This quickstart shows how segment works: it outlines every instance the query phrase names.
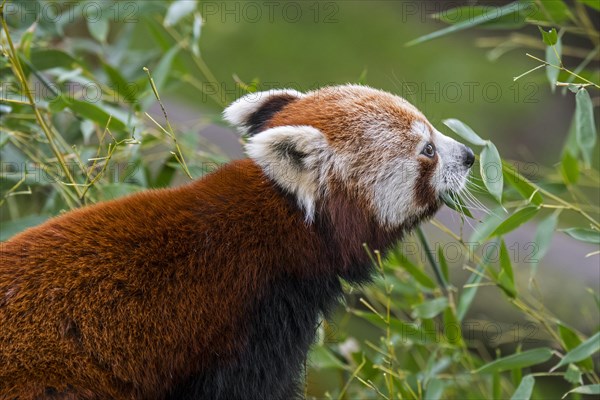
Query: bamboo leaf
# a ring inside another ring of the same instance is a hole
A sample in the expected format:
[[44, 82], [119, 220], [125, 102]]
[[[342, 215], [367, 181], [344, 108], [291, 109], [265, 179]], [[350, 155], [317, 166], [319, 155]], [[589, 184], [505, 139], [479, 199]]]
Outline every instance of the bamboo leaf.
[[500, 263], [501, 269], [498, 275], [498, 280], [501, 288], [510, 298], [515, 298], [517, 294], [514, 281], [514, 275], [509, 253], [506, 247], [504, 240], [502, 239], [500, 249]]
[[536, 207], [530, 206], [519, 210], [514, 213], [508, 218], [501, 223], [492, 233], [489, 237], [500, 236], [512, 231], [516, 229], [525, 223], [536, 215], [540, 210]]
[[443, 311], [448, 307], [448, 299], [445, 297], [440, 297], [435, 299], [424, 302], [415, 306], [411, 315], [414, 318], [429, 319], [435, 317]]
[[591, 163], [597, 138], [597, 134], [594, 119], [594, 114], [592, 101], [588, 92], [584, 89], [580, 89], [576, 95], [576, 109], [575, 113], [576, 123], [576, 131], [577, 143], [582, 154], [585, 163], [588, 167]]
[[91, 36], [95, 38], [98, 42], [102, 43], [106, 43], [109, 31], [109, 20], [106, 18], [93, 19], [89, 18], [87, 20], [87, 26]]
[[164, 19], [164, 25], [168, 27], [176, 24], [183, 18], [196, 10], [196, 0], [175, 0], [169, 7], [166, 15]]
[[538, 264], [545, 255], [549, 249], [551, 244], [554, 232], [555, 232], [558, 221], [558, 213], [553, 213], [541, 221], [538, 225], [534, 242], [537, 247], [535, 255], [535, 261], [532, 265], [531, 275], [532, 279], [537, 271]]
[[501, 159], [497, 149], [493, 143], [487, 142], [480, 155], [480, 172], [484, 183], [490, 194], [500, 203], [502, 199], [503, 183], [503, 172]]
[[582, 373], [579, 369], [575, 364], [569, 364], [566, 372], [564, 376], [565, 380], [575, 385], [581, 385], [583, 384], [582, 377]]
[[477, 373], [490, 373], [498, 371], [504, 371], [519, 368], [524, 368], [543, 363], [547, 361], [552, 357], [553, 353], [551, 349], [544, 347], [538, 348], [511, 355], [497, 359], [483, 366], [474, 372]]
[[538, 28], [541, 34], [542, 34], [542, 38], [544, 42], [547, 46], [552, 46], [556, 44], [558, 40], [558, 34], [555, 28], [551, 28], [550, 30], [546, 31], [541, 27], [539, 25]]
[[562, 398], [564, 399], [568, 394], [575, 393], [589, 395], [596, 395], [600, 394], [600, 384], [595, 384], [591, 385], [581, 386], [570, 391], [565, 394]]
[[406, 46], [411, 46], [431, 40], [449, 34], [461, 31], [502, 17], [519, 11], [523, 3], [519, 1], [517, 1], [499, 8], [492, 13], [485, 13], [450, 26], [423, 36], [406, 43]]
[[485, 146], [487, 142], [481, 138], [467, 125], [460, 121], [456, 119], [447, 119], [443, 121], [445, 125], [462, 138], [472, 144], [480, 146]]
[[599, 351], [600, 351], [600, 331], [593, 336], [589, 338], [567, 353], [557, 365], [553, 367], [551, 371], [556, 370], [556, 369], [568, 364], [584, 360]]
[[513, 394], [510, 400], [529, 400], [533, 392], [533, 388], [535, 384], [535, 378], [531, 375], [526, 375], [521, 381], [519, 385]]
[[[562, 342], [563, 347], [568, 351], [573, 349], [580, 345], [582, 341], [576, 333], [570, 328], [563, 323], [559, 323], [558, 326], [559, 330], [559, 334]], [[583, 368], [589, 371], [593, 370], [594, 367], [592, 358], [587, 358], [583, 360], [576, 363]]]
[[563, 230], [566, 234], [579, 241], [597, 244], [600, 244], [600, 231], [590, 229], [582, 228], [571, 228]]
[[537, 205], [541, 205], [543, 202], [543, 197], [532, 184], [517, 174], [515, 169], [511, 167], [503, 168], [503, 173], [505, 181], [511, 186], [515, 188], [525, 199], [531, 199], [531, 203]]

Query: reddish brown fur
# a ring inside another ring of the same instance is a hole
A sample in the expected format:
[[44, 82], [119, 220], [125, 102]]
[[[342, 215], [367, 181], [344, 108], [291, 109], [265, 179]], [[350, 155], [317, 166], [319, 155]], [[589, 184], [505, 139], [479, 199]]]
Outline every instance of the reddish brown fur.
[[[180, 188], [145, 192], [119, 200], [83, 208], [53, 219], [2, 244], [0, 256], [0, 343], [9, 344], [0, 347], [0, 397], [26, 399], [53, 394], [45, 388], [55, 388], [58, 399], [65, 390], [78, 398], [162, 398], [176, 376], [185, 376], [231, 358], [245, 339], [236, 328], [270, 283], [283, 273], [311, 276], [351, 275], [348, 265], [367, 261], [361, 243], [366, 242], [377, 248], [388, 247], [399, 232], [379, 233], [370, 217], [342, 193], [334, 191], [319, 207], [321, 218], [313, 225], [306, 225], [293, 199], [277, 190], [251, 160], [242, 160], [229, 165], [204, 179]], [[296, 265], [314, 266], [312, 270], [289, 270]], [[273, 269], [275, 265], [291, 268]]]
[[[0, 393], [5, 398], [31, 398], [43, 393], [45, 387], [53, 387], [60, 391], [65, 389], [63, 382], [70, 382], [75, 388], [95, 382], [93, 391], [101, 397], [128, 398], [157, 398], [171, 382], [170, 374], [182, 377], [187, 369], [200, 369], [217, 359], [227, 359], [242, 339], [234, 328], [251, 300], [242, 298], [252, 292], [260, 297], [261, 289], [279, 272], [267, 270], [272, 257], [291, 257], [279, 241], [284, 238], [301, 243], [310, 238], [298, 234], [297, 226], [302, 226], [302, 217], [291, 203], [283, 202], [254, 163], [245, 159], [205, 179], [178, 189], [145, 192], [124, 199], [84, 208], [53, 219], [2, 244], [0, 283], [0, 343], [11, 343], [0, 348]], [[263, 224], [270, 224], [280, 231], [264, 232]], [[239, 180], [250, 183], [241, 186]]]
[[[287, 105], [269, 121], [268, 127], [291, 125], [309, 125], [318, 129], [325, 134], [327, 138], [333, 145], [354, 147], [353, 143], [361, 139], [362, 135], [357, 135], [357, 130], [365, 129], [374, 122], [387, 122], [390, 130], [396, 131], [400, 134], [409, 132], [413, 123], [418, 120], [428, 123], [424, 116], [415, 108], [407, 102], [403, 107], [398, 107], [398, 98], [384, 92], [371, 90], [373, 93], [365, 93], [358, 97], [351, 91], [342, 87], [328, 87], [301, 98]], [[404, 134], [400, 145], [411, 152], [420, 138], [412, 135]]]

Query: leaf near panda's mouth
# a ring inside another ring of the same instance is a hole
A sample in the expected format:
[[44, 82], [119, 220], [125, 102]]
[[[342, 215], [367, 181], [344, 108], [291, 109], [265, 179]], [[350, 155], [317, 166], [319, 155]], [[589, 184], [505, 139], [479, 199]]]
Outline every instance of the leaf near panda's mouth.
[[473, 219], [474, 218], [470, 211], [465, 204], [458, 193], [448, 192], [444, 192], [440, 194], [441, 200], [450, 208], [461, 214]]

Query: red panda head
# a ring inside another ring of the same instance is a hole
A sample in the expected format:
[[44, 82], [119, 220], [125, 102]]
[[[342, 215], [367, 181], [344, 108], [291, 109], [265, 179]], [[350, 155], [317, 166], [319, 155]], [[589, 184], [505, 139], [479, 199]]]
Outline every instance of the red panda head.
[[470, 168], [474, 160], [473, 152], [467, 147], [442, 134], [431, 125], [419, 110], [402, 98], [370, 87], [357, 85], [345, 85], [324, 88], [303, 94], [294, 90], [278, 90], [249, 94], [237, 100], [225, 110], [224, 117], [249, 137], [246, 148], [248, 154], [272, 180], [285, 190], [294, 195], [308, 222], [314, 220], [315, 204], [333, 190], [342, 189], [365, 205], [383, 228], [397, 228], [407, 222], [429, 215], [439, 207], [441, 195], [447, 192], [458, 192], [464, 188]]

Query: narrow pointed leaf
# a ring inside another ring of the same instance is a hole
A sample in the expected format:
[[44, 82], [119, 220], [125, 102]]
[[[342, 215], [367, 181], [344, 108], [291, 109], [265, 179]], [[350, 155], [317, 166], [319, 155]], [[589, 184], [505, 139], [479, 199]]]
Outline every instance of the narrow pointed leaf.
[[462, 138], [472, 144], [480, 146], [485, 146], [487, 142], [481, 138], [467, 125], [460, 121], [456, 119], [447, 119], [443, 121], [445, 125]]
[[500, 358], [485, 365], [474, 372], [477, 373], [491, 373], [497, 371], [504, 371], [516, 368], [524, 368], [543, 363], [549, 360], [553, 354], [553, 350], [543, 347], [530, 350]]
[[565, 394], [562, 398], [564, 399], [568, 394], [575, 393], [589, 395], [596, 395], [600, 394], [600, 384], [595, 384], [591, 385], [581, 386], [570, 391]]
[[466, 20], [448, 27], [417, 38], [407, 43], [406, 46], [411, 46], [431, 40], [442, 36], [460, 31], [485, 23], [502, 17], [508, 14], [518, 12], [522, 4], [520, 1], [516, 1], [505, 6], [498, 8], [492, 13], [484, 13], [478, 16]]
[[576, 117], [576, 131], [577, 143], [582, 154], [585, 163], [588, 167], [591, 163], [597, 138], [597, 134], [594, 119], [594, 112], [591, 98], [586, 89], [580, 89], [576, 95], [576, 109], [575, 113]]
[[593, 336], [588, 339], [567, 353], [562, 359], [552, 370], [555, 370], [565, 365], [583, 360], [600, 351], [600, 331]]
[[582, 228], [571, 228], [563, 230], [565, 233], [575, 239], [584, 242], [592, 243], [596, 244], [600, 244], [600, 231], [590, 229]]
[[541, 221], [538, 225], [534, 242], [535, 247], [535, 254], [532, 266], [531, 277], [533, 277], [536, 273], [538, 264], [548, 251], [550, 247], [552, 240], [558, 221], [558, 213], [554, 213]]
[[534, 207], [526, 207], [522, 209], [517, 211], [508, 218], [501, 223], [492, 233], [489, 237], [498, 236], [503, 235], [516, 229], [525, 223], [536, 215], [539, 211], [538, 207]]

